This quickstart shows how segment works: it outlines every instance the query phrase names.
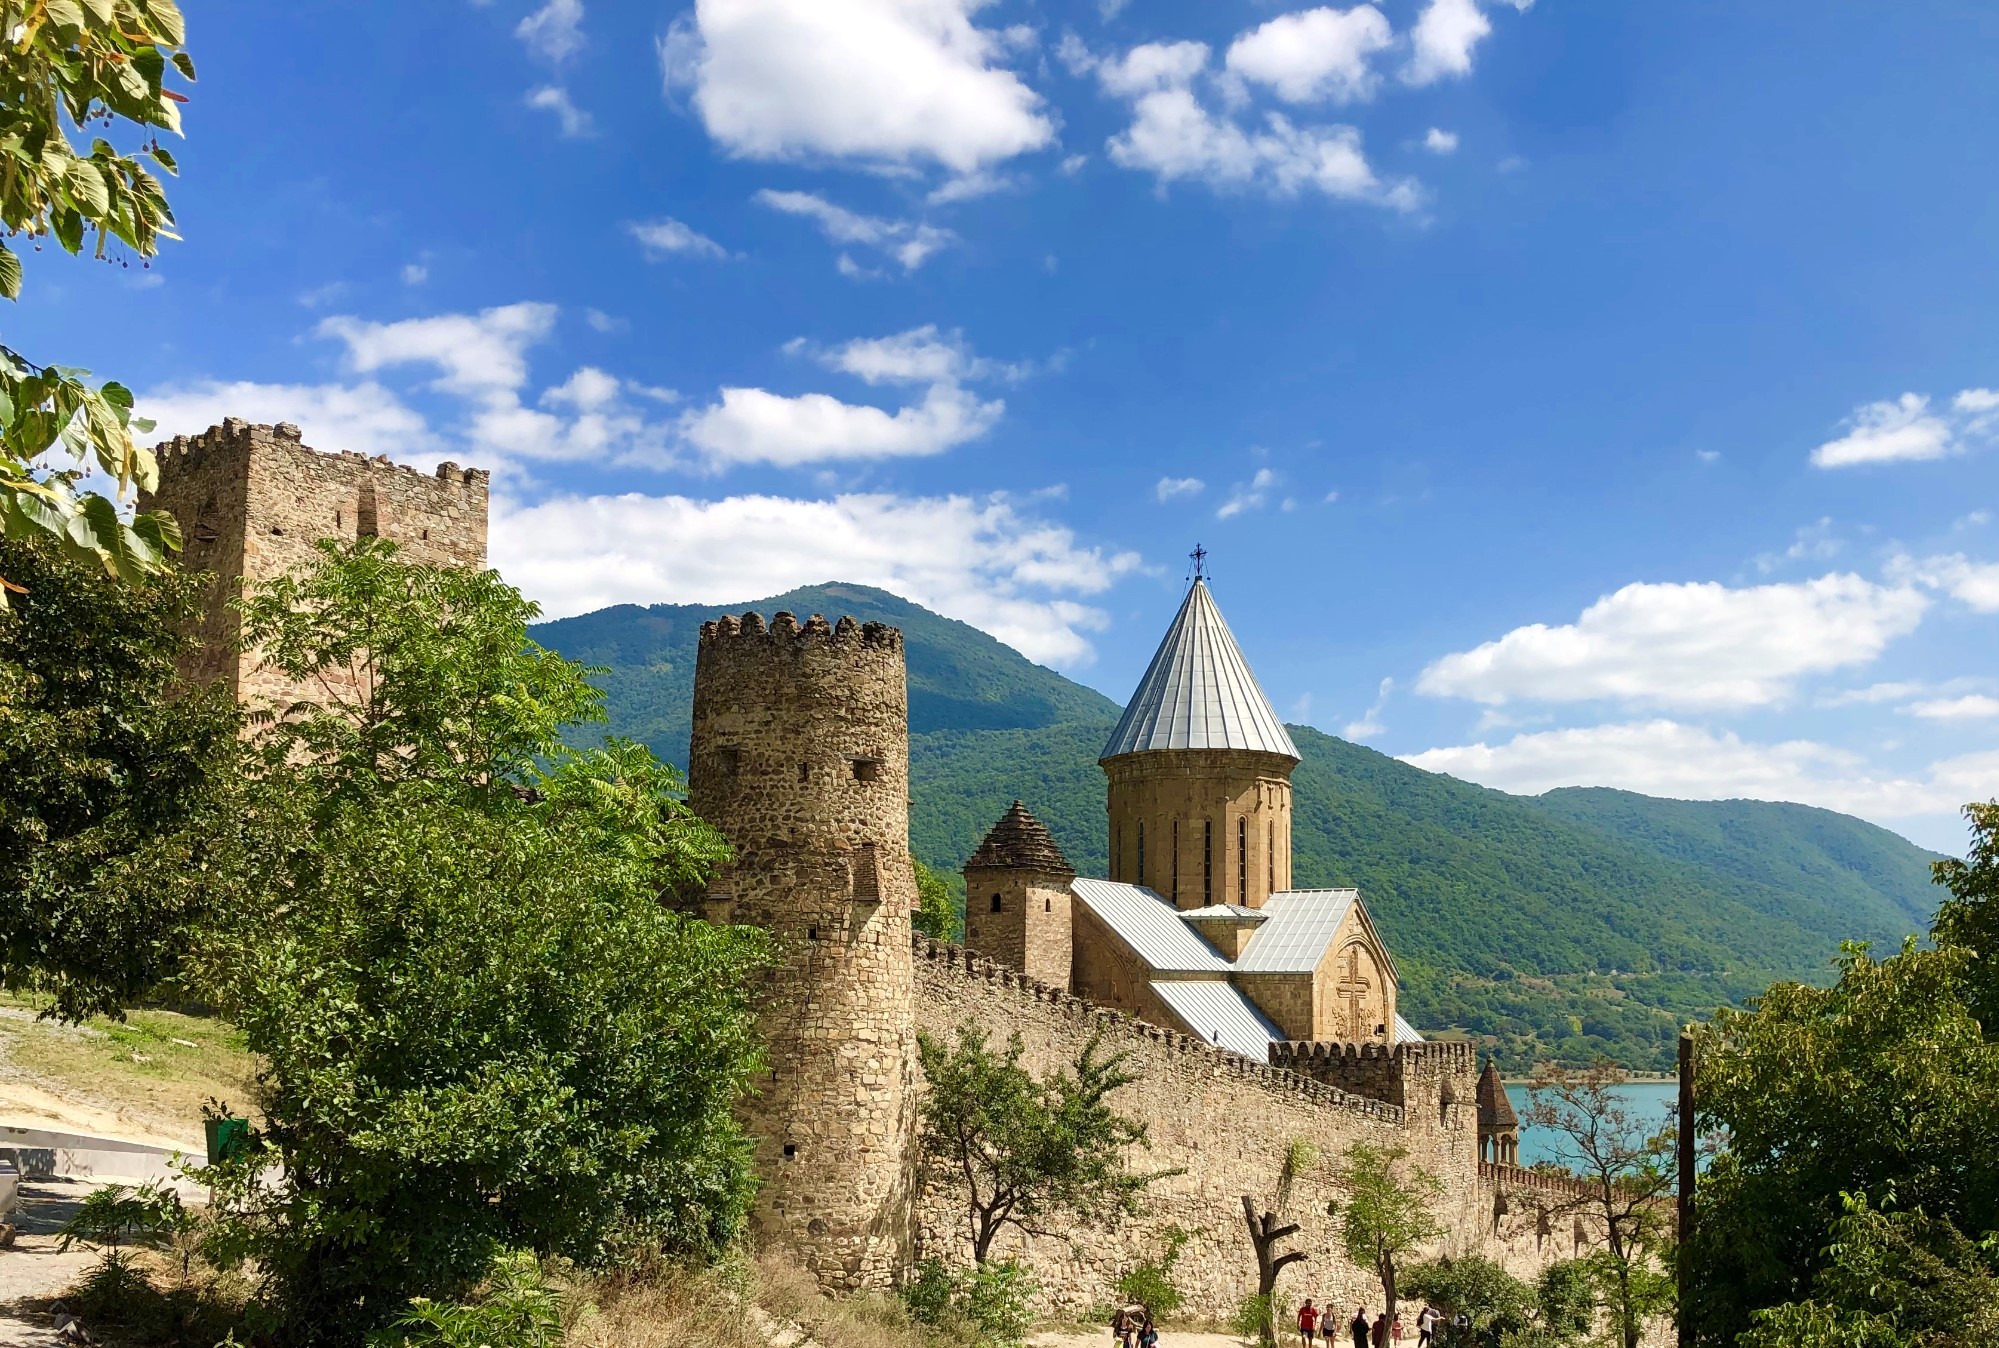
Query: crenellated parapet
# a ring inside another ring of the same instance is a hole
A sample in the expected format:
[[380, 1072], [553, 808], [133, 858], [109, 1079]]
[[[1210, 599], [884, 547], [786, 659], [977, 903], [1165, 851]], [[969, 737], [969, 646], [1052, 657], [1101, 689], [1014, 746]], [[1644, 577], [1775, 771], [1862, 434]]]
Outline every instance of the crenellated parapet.
[[903, 650], [903, 638], [900, 629], [878, 622], [860, 623], [849, 614], [830, 624], [823, 615], [813, 614], [802, 624], [790, 612], [778, 611], [768, 625], [759, 612], [751, 611], [739, 616], [732, 614], [702, 623], [699, 635], [701, 645], [736, 639], [762, 639], [768, 643], [787, 641], [802, 645], [820, 643], [838, 646], [856, 646], [894, 652]]
[[1476, 1048], [1464, 1041], [1373, 1043], [1285, 1041], [1271, 1045], [1270, 1056], [1272, 1064], [1353, 1093], [1402, 1106], [1412, 1120], [1434, 1120], [1439, 1127], [1456, 1130], [1476, 1121], [1471, 1111], [1476, 1077]]
[[1397, 1105], [1340, 1088], [1314, 1076], [1238, 1054], [1199, 1037], [1167, 1028], [1072, 994], [962, 946], [918, 935], [913, 940], [919, 980], [979, 984], [1040, 1020], [1065, 1022], [1083, 1034], [1098, 1033], [1110, 1047], [1129, 1046], [1146, 1054], [1156, 1065], [1197, 1075], [1216, 1072], [1249, 1082], [1275, 1095], [1307, 1100], [1317, 1105], [1391, 1125], [1404, 1122], [1404, 1110]]

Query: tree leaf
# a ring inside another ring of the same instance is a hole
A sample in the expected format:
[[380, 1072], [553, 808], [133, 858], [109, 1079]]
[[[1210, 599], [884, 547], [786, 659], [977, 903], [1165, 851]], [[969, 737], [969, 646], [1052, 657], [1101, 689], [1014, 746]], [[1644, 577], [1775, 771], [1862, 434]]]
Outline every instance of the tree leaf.
[[0, 244], [0, 296], [9, 299], [18, 299], [22, 283], [22, 271], [19, 258], [3, 244]]

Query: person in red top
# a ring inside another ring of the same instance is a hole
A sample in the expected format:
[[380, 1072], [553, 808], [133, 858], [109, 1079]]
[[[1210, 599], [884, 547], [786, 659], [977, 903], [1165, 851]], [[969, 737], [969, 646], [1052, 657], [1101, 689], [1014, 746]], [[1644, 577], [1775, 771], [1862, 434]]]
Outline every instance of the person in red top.
[[1302, 1344], [1309, 1345], [1315, 1343], [1321, 1314], [1311, 1298], [1307, 1298], [1298, 1311], [1297, 1320], [1298, 1331]]

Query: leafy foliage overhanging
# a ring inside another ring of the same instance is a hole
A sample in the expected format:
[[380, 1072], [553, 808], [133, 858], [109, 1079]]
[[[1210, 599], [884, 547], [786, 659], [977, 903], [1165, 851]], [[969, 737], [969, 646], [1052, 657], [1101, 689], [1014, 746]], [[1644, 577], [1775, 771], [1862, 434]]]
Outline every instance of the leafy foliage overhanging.
[[[0, 219], [9, 241], [27, 240], [37, 252], [49, 238], [68, 253], [79, 254], [93, 231], [98, 259], [115, 240], [143, 260], [156, 254], [159, 239], [176, 237], [163, 185], [140, 156], [171, 175], [175, 158], [152, 136], [138, 154], [124, 154], [99, 135], [84, 149], [70, 135], [122, 123], [179, 134], [178, 94], [164, 86], [169, 67], [191, 82], [195, 67], [184, 49], [185, 23], [172, 0], [0, 0]], [[130, 390], [115, 382], [91, 386], [85, 369], [35, 363], [0, 345], [0, 537], [45, 537], [129, 582], [157, 570], [182, 539], [172, 516], [152, 511], [126, 520], [112, 498], [75, 489], [83, 470], [93, 466], [116, 484], [116, 497], [157, 485], [155, 457], [134, 444], [132, 432], [152, 429], [152, 423], [134, 417]], [[0, 240], [0, 296], [18, 301], [23, 285], [22, 258], [11, 243]], [[0, 607], [22, 581], [0, 574]], [[51, 469], [44, 460], [53, 453], [68, 464]]]

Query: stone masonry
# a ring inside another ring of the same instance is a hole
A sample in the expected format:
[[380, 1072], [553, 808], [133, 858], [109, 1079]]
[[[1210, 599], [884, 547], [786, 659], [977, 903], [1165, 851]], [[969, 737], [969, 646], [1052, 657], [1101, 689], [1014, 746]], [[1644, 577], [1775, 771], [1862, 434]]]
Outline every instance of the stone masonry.
[[1107, 777], [1111, 848], [1110, 879], [1148, 886], [1183, 911], [1220, 903], [1261, 907], [1272, 893], [1291, 887], [1291, 773], [1296, 761], [1278, 754], [1234, 749], [1150, 750], [1101, 760]]
[[1031, 978], [1067, 990], [1071, 977], [1073, 941], [1073, 898], [1070, 885], [1076, 874], [1043, 824], [1017, 799], [966, 863], [966, 945], [1026, 973]]
[[795, 1248], [823, 1285], [838, 1290], [890, 1286], [907, 1266], [915, 1110], [911, 916], [917, 895], [908, 845], [909, 778], [905, 670], [901, 632], [883, 625], [777, 615], [768, 626], [754, 613], [703, 624], [698, 648], [690, 752], [690, 805], [729, 839], [736, 858], [712, 879], [704, 904], [709, 919], [763, 926], [777, 941], [779, 964], [769, 975], [761, 1022], [771, 1066], [745, 1110], [762, 1184], [756, 1214], [760, 1235]]
[[239, 701], [294, 700], [303, 694], [237, 648], [239, 624], [230, 604], [245, 586], [268, 580], [311, 559], [316, 541], [374, 536], [395, 540], [409, 560], [438, 565], [482, 566], [487, 546], [488, 473], [445, 462], [432, 474], [351, 452], [325, 453], [306, 446], [296, 425], [257, 425], [229, 417], [218, 426], [191, 437], [177, 436], [154, 448], [159, 464], [159, 489], [142, 497], [142, 509], [163, 509], [174, 515], [184, 535], [183, 565], [214, 577], [197, 630], [201, 643], [185, 672], [194, 682], [222, 681]]

